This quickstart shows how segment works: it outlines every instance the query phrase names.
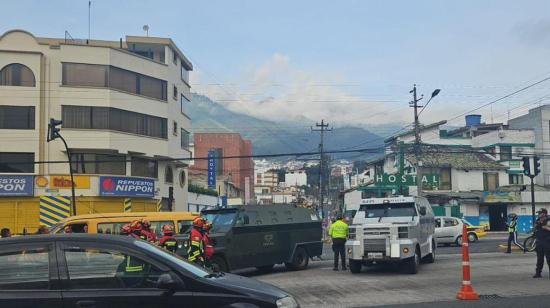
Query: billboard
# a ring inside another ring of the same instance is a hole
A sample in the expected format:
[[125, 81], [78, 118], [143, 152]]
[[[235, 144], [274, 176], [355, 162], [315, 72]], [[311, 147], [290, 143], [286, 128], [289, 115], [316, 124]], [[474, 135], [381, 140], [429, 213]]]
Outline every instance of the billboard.
[[32, 175], [0, 175], [0, 196], [34, 196], [34, 184]]
[[153, 179], [145, 178], [110, 176], [101, 176], [99, 181], [100, 189], [100, 196], [107, 196], [130, 197], [145, 197], [150, 198], [154, 197], [155, 191], [155, 183]]

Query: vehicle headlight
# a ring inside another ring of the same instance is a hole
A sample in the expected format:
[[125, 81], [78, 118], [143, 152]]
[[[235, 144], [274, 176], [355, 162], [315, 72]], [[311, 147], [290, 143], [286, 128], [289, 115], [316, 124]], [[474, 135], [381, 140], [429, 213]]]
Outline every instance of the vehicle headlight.
[[299, 307], [298, 303], [296, 301], [293, 297], [289, 296], [282, 298], [277, 300], [276, 303], [278, 308], [295, 308]]

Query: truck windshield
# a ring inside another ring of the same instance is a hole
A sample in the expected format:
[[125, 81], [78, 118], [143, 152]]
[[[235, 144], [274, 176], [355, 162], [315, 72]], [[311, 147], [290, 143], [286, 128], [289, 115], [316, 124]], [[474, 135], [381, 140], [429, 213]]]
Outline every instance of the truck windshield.
[[208, 221], [212, 223], [212, 228], [211, 233], [224, 233], [230, 230], [237, 214], [236, 212], [218, 212], [216, 213], [208, 213], [202, 214]]
[[360, 206], [360, 211], [365, 211], [365, 217], [368, 218], [393, 217], [412, 217], [417, 215], [414, 203], [387, 203], [385, 204], [365, 204]]

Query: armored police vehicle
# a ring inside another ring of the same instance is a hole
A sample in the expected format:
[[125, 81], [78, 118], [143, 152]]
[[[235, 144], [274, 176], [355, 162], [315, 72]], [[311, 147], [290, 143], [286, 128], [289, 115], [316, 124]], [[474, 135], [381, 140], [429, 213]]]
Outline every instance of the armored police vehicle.
[[355, 216], [349, 232], [349, 239], [346, 243], [346, 250], [348, 254], [351, 273], [360, 273], [363, 264], [384, 263], [401, 264], [406, 272], [416, 275], [421, 259], [430, 264], [435, 261], [436, 240], [434, 234], [435, 225], [433, 211], [427, 199], [420, 197], [401, 197], [363, 199], [358, 211]]
[[301, 270], [306, 268], [311, 257], [322, 255], [322, 222], [314, 212], [304, 208], [298, 208], [288, 205], [263, 205], [261, 206], [245, 206], [236, 208], [205, 210], [200, 213], [213, 224], [210, 234], [210, 237], [214, 243], [215, 253], [212, 259], [213, 266], [222, 271], [230, 271], [243, 268], [256, 267], [261, 271], [267, 272], [271, 270], [275, 264], [284, 263], [289, 270]]

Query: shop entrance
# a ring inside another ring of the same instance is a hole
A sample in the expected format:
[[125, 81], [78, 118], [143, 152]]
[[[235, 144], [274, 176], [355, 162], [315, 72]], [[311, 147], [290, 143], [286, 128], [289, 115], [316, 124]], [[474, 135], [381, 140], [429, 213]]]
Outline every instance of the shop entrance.
[[507, 219], [507, 204], [492, 204], [488, 206], [489, 210], [489, 217], [490, 231], [506, 231], [507, 229], [506, 225]]

